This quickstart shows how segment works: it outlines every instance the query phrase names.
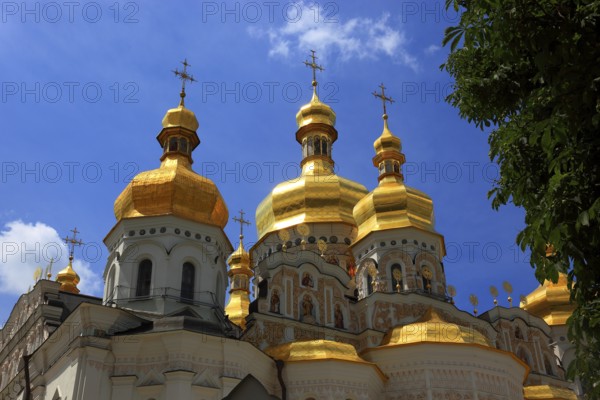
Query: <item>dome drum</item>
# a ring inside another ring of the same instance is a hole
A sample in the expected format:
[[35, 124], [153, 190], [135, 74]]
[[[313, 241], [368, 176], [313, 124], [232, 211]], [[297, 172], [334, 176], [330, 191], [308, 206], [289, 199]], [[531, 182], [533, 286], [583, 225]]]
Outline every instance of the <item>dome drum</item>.
[[313, 123], [308, 125], [304, 125], [299, 128], [296, 133], [296, 139], [298, 143], [302, 144], [304, 138], [312, 134], [320, 133], [324, 134], [329, 137], [332, 143], [336, 141], [338, 137], [338, 133], [336, 129], [331, 125], [323, 123]]

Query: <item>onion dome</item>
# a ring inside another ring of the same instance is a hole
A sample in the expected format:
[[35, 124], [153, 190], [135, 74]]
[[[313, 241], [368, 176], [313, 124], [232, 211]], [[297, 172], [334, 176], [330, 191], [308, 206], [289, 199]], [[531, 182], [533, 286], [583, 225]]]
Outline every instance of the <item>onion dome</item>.
[[570, 293], [568, 289], [568, 280], [567, 275], [563, 273], [559, 273], [558, 281], [554, 283], [548, 280], [524, 298], [526, 300], [521, 303], [521, 307], [530, 313], [543, 319], [549, 326], [560, 325], [565, 325], [575, 308], [574, 304], [570, 302]]
[[61, 284], [60, 288], [59, 290], [76, 294], [77, 294], [81, 291], [76, 287], [80, 281], [80, 277], [74, 270], [72, 266], [73, 256], [69, 257], [69, 262], [67, 266], [57, 274], [56, 281]]
[[[56, 281], [61, 284], [59, 290], [76, 294], [77, 294], [81, 291], [76, 287], [80, 281], [80, 277], [74, 270], [72, 266], [74, 258], [74, 252], [75, 246], [79, 246], [83, 245], [83, 242], [77, 238], [78, 231], [76, 227], [70, 232], [73, 232], [72, 237], [66, 236], [64, 239], [65, 243], [69, 246], [69, 262], [67, 266], [57, 274]], [[49, 278], [51, 275], [50, 271], [48, 271]]]
[[376, 364], [365, 360], [358, 355], [354, 346], [350, 344], [334, 341], [321, 339], [319, 340], [313, 340], [295, 341], [269, 347], [263, 351], [273, 359], [287, 362], [328, 361], [335, 361], [348, 362], [360, 364], [373, 368], [378, 375], [384, 380], [387, 380], [386, 376]]
[[332, 156], [332, 145], [337, 139], [338, 133], [334, 126], [336, 119], [335, 113], [330, 107], [319, 100], [316, 89], [317, 85], [314, 70], [323, 68], [315, 64], [313, 55], [313, 63], [304, 63], [313, 68], [313, 93], [311, 101], [300, 109], [296, 117], [298, 128], [295, 139], [302, 145], [303, 158], [300, 164], [302, 169], [300, 177], [279, 184], [273, 190], [258, 206], [256, 214], [256, 221], [259, 240], [267, 234], [303, 223], [344, 223], [352, 226], [356, 225], [352, 212], [355, 204], [368, 192], [363, 185], [334, 174], [334, 162]]
[[525, 400], [545, 400], [549, 399], [558, 400], [577, 400], [580, 398], [570, 389], [552, 385], [539, 385], [523, 386], [523, 393]]
[[401, 140], [390, 131], [388, 126], [387, 115], [384, 107], [384, 126], [382, 134], [375, 140], [374, 145], [376, 154], [373, 160], [373, 165], [379, 169], [379, 184], [374, 190], [360, 200], [354, 208], [353, 214], [358, 226], [357, 242], [372, 232], [391, 229], [413, 227], [435, 233], [434, 224], [433, 202], [429, 196], [422, 192], [404, 184], [402, 169], [405, 159], [402, 149]]
[[330, 106], [320, 101], [315, 90], [314, 92], [310, 102], [301, 107], [296, 116], [296, 121], [299, 128], [303, 127], [310, 124], [317, 123], [328, 125], [334, 127], [336, 120], [336, 114]]
[[196, 132], [199, 125], [193, 112], [184, 107], [183, 99], [186, 94], [182, 91], [182, 98], [178, 107], [168, 110], [162, 122], [163, 128], [156, 138], [163, 149], [160, 168], [137, 174], [115, 201], [114, 208], [115, 217], [119, 221], [125, 218], [131, 218], [151, 216], [172, 215], [200, 223], [217, 226], [223, 228], [228, 220], [228, 211], [225, 203], [215, 184], [209, 179], [198, 174], [192, 170], [192, 151], [201, 143]]
[[471, 327], [464, 326], [454, 323], [447, 322], [436, 310], [430, 307], [423, 316], [413, 323], [393, 328], [386, 334], [382, 341], [382, 346], [394, 346], [425, 342], [446, 343], [462, 343], [477, 344], [488, 347], [492, 347], [487, 338], [481, 333]]
[[369, 363], [357, 355], [355, 347], [350, 344], [322, 339], [320, 340], [296, 341], [269, 347], [265, 349], [265, 353], [277, 360], [288, 361], [295, 361], [318, 360], [329, 359], [349, 361], [364, 363]]
[[240, 222], [240, 242], [238, 247], [230, 256], [227, 261], [229, 268], [228, 274], [230, 283], [230, 296], [225, 311], [231, 321], [240, 327], [245, 328], [245, 319], [249, 312], [250, 299], [249, 296], [250, 291], [249, 286], [249, 282], [253, 274], [251, 267], [251, 261], [249, 253], [245, 249], [243, 243], [243, 225], [250, 223], [243, 218], [244, 212], [240, 211], [240, 218], [234, 217], [234, 221]]

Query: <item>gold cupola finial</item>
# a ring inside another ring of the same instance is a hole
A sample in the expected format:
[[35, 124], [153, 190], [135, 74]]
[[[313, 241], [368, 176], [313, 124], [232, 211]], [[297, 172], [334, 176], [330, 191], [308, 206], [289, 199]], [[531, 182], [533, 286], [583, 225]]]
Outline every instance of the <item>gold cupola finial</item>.
[[249, 264], [251, 264], [249, 253], [244, 249], [243, 242], [244, 237], [243, 232], [244, 225], [250, 225], [250, 222], [244, 219], [245, 211], [239, 210], [240, 216], [232, 219], [240, 224], [240, 242], [238, 248], [230, 256], [227, 261], [230, 267], [228, 273], [230, 284], [230, 297], [227, 305], [225, 311], [231, 321], [240, 327], [245, 328], [245, 319], [249, 312], [249, 306], [250, 302], [249, 293], [249, 281], [253, 274]]
[[83, 245], [83, 242], [77, 238], [78, 230], [75, 228], [70, 231], [74, 233], [72, 239], [67, 236], [63, 239], [69, 247], [69, 262], [66, 268], [60, 271], [57, 275], [56, 281], [61, 283], [60, 290], [77, 294], [81, 291], [77, 288], [77, 284], [81, 281], [78, 275], [73, 268], [74, 250], [75, 246], [79, 246]]
[[394, 103], [393, 99], [385, 94], [385, 87], [382, 82], [380, 86], [381, 92], [372, 92], [374, 96], [382, 100], [384, 125], [382, 134], [375, 140], [374, 145], [376, 154], [373, 160], [373, 165], [379, 168], [379, 182], [387, 176], [391, 176], [395, 179], [403, 180], [403, 176], [401, 171], [402, 165], [405, 161], [405, 155], [401, 152], [402, 148], [400, 139], [389, 130], [386, 103]]

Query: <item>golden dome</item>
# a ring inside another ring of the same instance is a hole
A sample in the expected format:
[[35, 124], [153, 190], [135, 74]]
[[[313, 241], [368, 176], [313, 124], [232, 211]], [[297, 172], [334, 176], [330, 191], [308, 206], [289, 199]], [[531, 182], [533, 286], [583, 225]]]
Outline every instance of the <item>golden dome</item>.
[[172, 215], [193, 221], [217, 226], [223, 228], [228, 222], [228, 211], [224, 201], [215, 184], [209, 179], [194, 172], [186, 159], [181, 157], [167, 157], [162, 162], [160, 168], [138, 174], [128, 185], [115, 201], [114, 208], [115, 217], [119, 221], [124, 218], [166, 215]]
[[371, 232], [398, 228], [415, 227], [429, 231], [434, 232], [433, 202], [425, 193], [405, 185], [401, 182], [382, 180], [378, 187], [361, 199], [354, 208], [353, 212], [354, 218], [358, 226], [358, 233], [357, 242]]
[[334, 174], [331, 165], [323, 160], [312, 160], [303, 165], [301, 177], [278, 184], [268, 196], [259, 204], [256, 214], [256, 222], [259, 240], [268, 233], [297, 225], [303, 223], [345, 223], [352, 226], [356, 225], [352, 212], [355, 205], [367, 192], [366, 188], [362, 185]]
[[163, 119], [162, 124], [163, 128], [180, 127], [187, 129], [191, 131], [196, 132], [199, 126], [199, 124], [193, 112], [182, 105], [178, 106], [178, 107], [168, 110]]
[[350, 344], [320, 339], [322, 340], [296, 341], [269, 347], [264, 352], [275, 359], [285, 361], [326, 360], [340, 360], [364, 363], [369, 363], [357, 355], [355, 347]]
[[296, 116], [297, 125], [300, 128], [313, 123], [320, 123], [332, 126], [334, 126], [336, 121], [336, 115], [332, 108], [326, 104], [321, 102], [316, 92], [316, 87], [313, 91], [313, 95], [311, 101], [300, 108]]
[[567, 286], [568, 282], [567, 274], [559, 273], [557, 284], [547, 280], [527, 296], [521, 307], [532, 314], [544, 319], [547, 324], [551, 326], [558, 325], [565, 325], [568, 319], [571, 315], [575, 307], [570, 301], [570, 293]]
[[274, 359], [286, 362], [307, 361], [339, 361], [363, 364], [373, 368], [383, 381], [387, 380], [387, 378], [381, 369], [374, 363], [369, 362], [358, 356], [355, 347], [349, 344], [335, 341], [320, 339], [321, 340], [296, 341], [269, 347], [264, 350], [265, 353]]
[[466, 343], [484, 345], [482, 346], [491, 347], [490, 343], [484, 335], [471, 327], [467, 327], [445, 321], [436, 310], [430, 307], [420, 319], [413, 323], [393, 328], [387, 333], [382, 342], [382, 346], [402, 345], [409, 344], [426, 342], [447, 343]]
[[240, 237], [240, 242], [238, 248], [231, 254], [227, 260], [228, 265], [230, 265], [230, 270], [237, 270], [250, 269], [250, 255], [245, 249], [243, 245], [242, 239]]
[[400, 138], [392, 134], [392, 133], [389, 129], [387, 121], [387, 115], [384, 115], [384, 128], [382, 134], [375, 140], [374, 145], [375, 150], [376, 154], [380, 154], [385, 151], [389, 151], [401, 153], [402, 147]]
[[[225, 308], [225, 311], [229, 319], [243, 329], [245, 329], [246, 323], [245, 319], [249, 314], [250, 301], [249, 294], [249, 282], [253, 274], [251, 267], [251, 262], [249, 253], [244, 249], [243, 242], [243, 234], [240, 234], [240, 242], [238, 247], [230, 256], [227, 260], [229, 267], [228, 275], [230, 282], [230, 293], [229, 300]], [[242, 213], [242, 218], [236, 221], [244, 222]]]
[[60, 283], [61, 285], [59, 290], [73, 293], [77, 294], [81, 291], [76, 287], [80, 281], [79, 275], [73, 270], [72, 265], [73, 258], [70, 256], [68, 265], [64, 269], [60, 271], [57, 275], [56, 281]]
[[114, 212], [117, 219], [151, 216], [172, 215], [193, 221], [223, 228], [228, 220], [228, 211], [220, 192], [211, 180], [196, 173], [191, 169], [192, 160], [191, 153], [200, 142], [195, 131], [198, 127], [198, 123], [193, 112], [181, 106], [168, 110], [163, 120], [163, 128], [157, 138], [164, 150], [160, 168], [138, 174], [134, 178], [117, 198], [114, 205]]
[[357, 242], [372, 232], [399, 228], [414, 227], [435, 233], [434, 224], [433, 202], [429, 196], [422, 192], [404, 184], [401, 167], [405, 160], [404, 154], [401, 153], [401, 140], [392, 134], [388, 127], [386, 114], [384, 114], [384, 128], [382, 134], [373, 142], [376, 153], [372, 163], [379, 169], [379, 185], [371, 192], [362, 198], [354, 207], [353, 215], [358, 227]]
[[550, 385], [533, 385], [529, 386], [526, 386], [523, 388], [523, 392], [525, 400], [546, 400], [550, 399], [555, 400], [578, 400], [579, 398], [571, 389]]

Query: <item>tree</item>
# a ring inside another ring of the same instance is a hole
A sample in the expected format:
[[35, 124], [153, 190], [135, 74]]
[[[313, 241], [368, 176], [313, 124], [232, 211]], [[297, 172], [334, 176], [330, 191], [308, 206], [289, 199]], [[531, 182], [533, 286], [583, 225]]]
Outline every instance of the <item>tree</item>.
[[[458, 108], [460, 116], [489, 133], [490, 158], [500, 165], [500, 178], [489, 193], [494, 209], [511, 202], [524, 209], [526, 225], [516, 239], [522, 250], [529, 249], [531, 253], [531, 264], [539, 281], [546, 279], [556, 282], [559, 272], [568, 273], [571, 299], [577, 307], [569, 320], [569, 337], [575, 344], [577, 360], [569, 368], [569, 377], [579, 376], [586, 387], [589, 398], [600, 398], [600, 165], [597, 161], [600, 149], [600, 1], [561, 0], [446, 0], [446, 6], [461, 12], [459, 23], [446, 29], [443, 45], [450, 45], [450, 55], [442, 66], [455, 80], [454, 89], [446, 101]], [[546, 257], [547, 244], [552, 244], [553, 253]]]

